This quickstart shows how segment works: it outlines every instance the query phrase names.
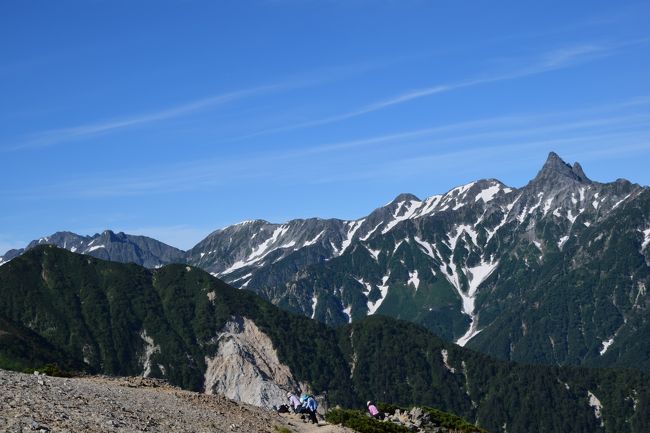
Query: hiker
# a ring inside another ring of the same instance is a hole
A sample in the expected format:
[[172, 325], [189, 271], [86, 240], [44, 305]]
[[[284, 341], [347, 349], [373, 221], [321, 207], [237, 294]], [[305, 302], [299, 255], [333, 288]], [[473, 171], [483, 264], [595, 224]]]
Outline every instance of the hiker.
[[302, 413], [307, 413], [310, 419], [313, 424], [318, 424], [318, 420], [316, 415], [317, 407], [317, 403], [314, 398], [310, 395], [304, 395], [299, 399], [302, 403]]
[[301, 410], [301, 403], [299, 399], [295, 394], [291, 392], [287, 392], [287, 397], [289, 401], [289, 405], [294, 413], [301, 413], [300, 408]]
[[377, 407], [370, 401], [367, 402], [367, 407], [369, 412], [372, 417], [379, 420], [383, 420], [385, 417], [385, 415], [377, 409]]

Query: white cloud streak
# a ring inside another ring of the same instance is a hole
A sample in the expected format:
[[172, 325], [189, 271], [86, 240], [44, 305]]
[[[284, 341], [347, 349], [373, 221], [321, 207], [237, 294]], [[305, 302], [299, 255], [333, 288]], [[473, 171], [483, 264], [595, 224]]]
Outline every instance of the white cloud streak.
[[44, 147], [58, 143], [114, 131], [136, 126], [174, 118], [202, 110], [242, 99], [288, 88], [288, 85], [275, 85], [263, 86], [227, 93], [193, 101], [170, 108], [145, 114], [124, 118], [66, 128], [56, 129], [42, 132], [23, 142], [16, 145], [4, 148], [5, 151], [12, 151]]
[[571, 67], [594, 59], [612, 55], [617, 48], [637, 43], [644, 43], [648, 40], [643, 39], [615, 45], [607, 45], [587, 44], [570, 46], [544, 53], [530, 65], [518, 68], [510, 72], [483, 77], [447, 84], [442, 84], [411, 90], [342, 114], [330, 116], [318, 119], [280, 127], [266, 129], [239, 137], [239, 139], [251, 138], [257, 136], [301, 129], [330, 124], [350, 119], [433, 95], [479, 85], [522, 78]]
[[284, 82], [253, 87], [199, 99], [160, 110], [128, 117], [118, 118], [66, 128], [59, 128], [37, 133], [16, 144], [2, 147], [0, 151], [16, 151], [50, 146], [56, 144], [112, 132], [180, 117], [213, 108], [240, 100], [322, 84], [339, 78], [364, 72], [384, 66], [388, 62], [367, 62], [350, 65], [330, 67], [325, 69], [306, 78], [294, 77]]
[[[2, 193], [26, 199], [61, 198], [73, 197], [87, 199], [110, 197], [142, 196], [148, 194], [170, 194], [186, 191], [210, 191], [230, 185], [234, 182], [275, 183], [303, 181], [308, 182], [327, 177], [322, 171], [329, 171], [332, 178], [336, 178], [339, 170], [343, 176], [349, 175], [347, 164], [356, 164], [354, 171], [361, 175], [361, 165], [386, 165], [386, 152], [394, 154], [393, 150], [399, 148], [399, 154], [421, 155], [434, 149], [442, 155], [451, 147], [463, 146], [468, 153], [496, 145], [507, 146], [499, 149], [515, 151], [525, 144], [539, 148], [552, 149], [557, 146], [592, 142], [619, 146], [648, 140], [650, 135], [650, 112], [625, 113], [628, 107], [650, 102], [647, 98], [636, 98], [629, 101], [559, 113], [544, 113], [495, 117], [468, 121], [359, 139], [328, 143], [306, 148], [287, 149], [279, 153], [266, 152], [235, 159], [205, 159], [161, 167], [152, 167], [136, 176], [127, 172], [96, 174], [89, 178], [75, 179], [38, 188]], [[341, 165], [341, 169], [333, 168], [327, 163], [334, 163], [334, 167]], [[636, 148], [640, 152], [646, 148]]]

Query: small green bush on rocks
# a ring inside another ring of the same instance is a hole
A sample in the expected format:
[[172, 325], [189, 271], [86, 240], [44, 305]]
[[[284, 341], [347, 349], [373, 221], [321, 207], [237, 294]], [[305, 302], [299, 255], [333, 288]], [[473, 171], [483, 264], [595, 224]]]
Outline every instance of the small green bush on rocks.
[[360, 433], [410, 433], [410, 430], [402, 426], [388, 422], [379, 421], [366, 415], [364, 412], [356, 410], [334, 409], [328, 412], [326, 416], [326, 420], [331, 423], [340, 425], [351, 428]]

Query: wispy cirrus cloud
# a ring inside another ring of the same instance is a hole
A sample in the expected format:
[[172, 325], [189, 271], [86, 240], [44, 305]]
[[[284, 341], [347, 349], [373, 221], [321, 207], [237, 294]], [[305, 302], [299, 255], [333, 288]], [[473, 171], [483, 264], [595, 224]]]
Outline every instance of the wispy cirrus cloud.
[[43, 147], [83, 137], [96, 135], [177, 117], [208, 108], [213, 107], [237, 100], [267, 93], [281, 89], [282, 85], [270, 85], [237, 91], [214, 96], [193, 101], [170, 108], [139, 115], [95, 123], [86, 124], [68, 128], [55, 129], [38, 133], [29, 139], [13, 146], [4, 148], [7, 151], [12, 151], [33, 148]]
[[161, 109], [135, 115], [110, 119], [69, 127], [53, 129], [39, 132], [24, 138], [14, 145], [0, 146], [0, 151], [15, 151], [45, 147], [84, 138], [118, 131], [184, 116], [237, 101], [269, 94], [289, 91], [318, 85], [344, 77], [365, 72], [385, 65], [394, 61], [390, 60], [380, 62], [362, 62], [355, 64], [329, 67], [305, 76], [295, 76], [281, 82], [233, 91], [198, 99]]
[[[45, 186], [0, 192], [0, 194], [35, 200], [76, 197], [89, 200], [110, 197], [143, 196], [153, 194], [172, 194], [190, 191], [213, 191], [228, 187], [234, 183], [241, 185], [278, 184], [301, 182], [328, 182], [332, 179], [342, 180], [352, 176], [372, 177], [382, 167], [394, 167], [393, 161], [403, 160], [405, 165], [419, 161], [421, 167], [445, 154], [453, 156], [474, 155], [485, 149], [493, 149], [518, 155], [522, 149], [553, 149], [565, 152], [579, 147], [586, 152], [609, 148], [614, 142], [617, 148], [627, 147], [637, 152], [647, 152], [650, 135], [650, 114], [642, 105], [650, 105], [650, 98], [639, 97], [616, 103], [557, 112], [507, 115], [469, 120], [423, 128], [348, 140], [328, 142], [308, 147], [291, 147], [278, 151], [268, 150], [235, 158], [208, 158], [148, 168], [144, 171], [98, 173]], [[403, 159], [400, 155], [414, 155], [413, 159]], [[437, 155], [428, 156], [433, 150]]]
[[630, 45], [649, 42], [647, 38], [615, 44], [578, 44], [561, 48], [543, 53], [527, 65], [515, 67], [510, 71], [447, 84], [440, 84], [407, 91], [347, 112], [322, 118], [274, 128], [269, 128], [240, 137], [241, 139], [264, 135], [326, 125], [358, 117], [367, 114], [437, 94], [449, 92], [464, 88], [527, 77], [574, 66], [585, 62], [612, 55], [620, 48]]

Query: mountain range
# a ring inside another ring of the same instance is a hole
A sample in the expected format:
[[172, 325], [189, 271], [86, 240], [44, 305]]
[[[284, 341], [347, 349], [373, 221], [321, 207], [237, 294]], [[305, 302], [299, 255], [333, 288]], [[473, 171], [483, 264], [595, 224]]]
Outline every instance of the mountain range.
[[[505, 360], [558, 365], [578, 365], [637, 368], [650, 373], [650, 328], [647, 289], [650, 279], [650, 189], [622, 179], [605, 184], [588, 179], [579, 163], [569, 165], [552, 152], [538, 174], [522, 188], [509, 187], [494, 179], [480, 180], [422, 200], [411, 194], [403, 194], [359, 220], [304, 218], [276, 225], [262, 220], [247, 221], [213, 232], [186, 253], [149, 238], [107, 231], [90, 237], [63, 232], [32, 242], [26, 249], [46, 243], [107, 260], [130, 262], [153, 268], [176, 262], [198, 267], [236, 287], [249, 289], [276, 305], [332, 325], [343, 325], [378, 313], [419, 323], [443, 338]], [[24, 250], [12, 250], [0, 259], [0, 265], [21, 254]]]
[[645, 374], [631, 370], [525, 365], [495, 360], [491, 357], [442, 340], [420, 325], [377, 315], [335, 328], [278, 308], [249, 291], [235, 289], [207, 273], [190, 265], [168, 265], [155, 269], [100, 260], [48, 245], [38, 245], [0, 268], [0, 368], [28, 368], [54, 362], [63, 369], [115, 375], [139, 375], [164, 379], [188, 389], [220, 394], [261, 406], [285, 400], [286, 390], [300, 388], [328, 397], [330, 404], [361, 407], [367, 399], [401, 405], [422, 404], [458, 414], [495, 433], [647, 432], [650, 427], [650, 385]]

